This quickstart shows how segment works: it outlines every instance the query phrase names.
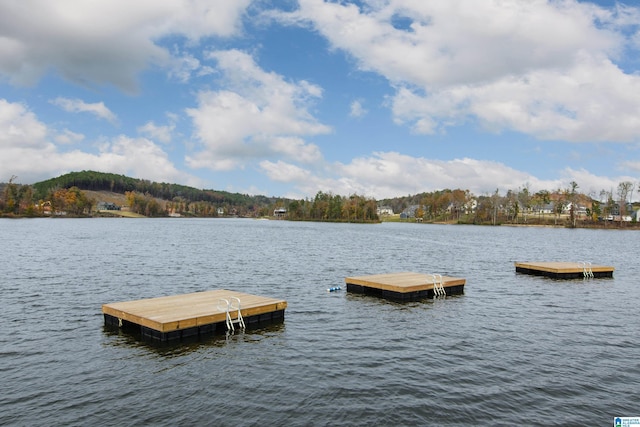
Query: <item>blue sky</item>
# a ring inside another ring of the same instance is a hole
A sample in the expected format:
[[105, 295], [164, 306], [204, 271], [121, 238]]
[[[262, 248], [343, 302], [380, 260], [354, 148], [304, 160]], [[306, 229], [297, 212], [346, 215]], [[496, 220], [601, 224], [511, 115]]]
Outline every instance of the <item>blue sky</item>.
[[28, 184], [72, 171], [96, 170], [152, 180], [241, 193], [298, 198], [312, 197], [319, 191], [343, 195], [358, 194], [379, 199], [457, 187], [479, 195], [528, 187], [531, 191], [565, 189], [575, 180], [579, 191], [596, 196], [603, 190], [613, 192], [621, 181], [637, 183], [640, 170], [640, 8], [633, 2], [554, 0], [363, 0], [359, 1], [143, 0], [135, 1], [13, 0], [0, 2], [0, 182], [17, 175], [16, 183]]

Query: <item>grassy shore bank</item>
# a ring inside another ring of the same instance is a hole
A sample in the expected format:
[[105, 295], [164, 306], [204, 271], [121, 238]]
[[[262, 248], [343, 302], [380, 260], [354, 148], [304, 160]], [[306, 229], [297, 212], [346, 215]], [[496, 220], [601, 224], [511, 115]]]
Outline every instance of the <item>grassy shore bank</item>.
[[583, 218], [575, 220], [575, 227], [573, 227], [568, 216], [558, 216], [548, 215], [520, 217], [515, 221], [502, 218], [498, 220], [494, 223], [490, 221], [485, 221], [477, 222], [470, 216], [457, 219], [444, 218], [435, 220], [430, 220], [411, 218], [401, 218], [399, 214], [381, 216], [381, 222], [387, 222], [433, 224], [462, 225], [488, 225], [520, 227], [573, 228], [614, 229], [622, 230], [626, 229], [635, 230], [640, 229], [640, 223], [633, 221], [595, 221]]

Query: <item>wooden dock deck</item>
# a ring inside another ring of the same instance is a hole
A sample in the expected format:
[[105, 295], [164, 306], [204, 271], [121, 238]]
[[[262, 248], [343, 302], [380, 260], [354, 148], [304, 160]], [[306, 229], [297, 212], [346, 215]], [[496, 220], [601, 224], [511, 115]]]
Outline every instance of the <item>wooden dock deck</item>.
[[370, 275], [344, 278], [348, 292], [360, 293], [370, 295], [374, 295], [389, 299], [401, 301], [411, 301], [433, 297], [437, 295], [436, 283], [442, 284], [441, 291], [448, 295], [462, 294], [467, 279], [446, 276], [412, 272], [398, 272], [392, 273]]
[[[255, 326], [284, 320], [284, 311], [288, 303], [283, 300], [259, 296], [222, 289], [178, 295], [104, 304], [102, 308], [106, 325], [139, 330], [142, 336], [161, 341], [169, 341], [219, 332], [227, 332], [227, 311], [223, 300], [230, 301], [234, 298], [240, 299], [240, 313], [247, 327]], [[229, 310], [231, 321], [238, 321], [237, 304], [235, 309]]]
[[537, 275], [549, 277], [556, 279], [598, 278], [609, 278], [613, 277], [614, 267], [610, 266], [597, 265], [593, 265], [587, 262], [516, 262], [515, 265], [516, 272], [531, 275]]

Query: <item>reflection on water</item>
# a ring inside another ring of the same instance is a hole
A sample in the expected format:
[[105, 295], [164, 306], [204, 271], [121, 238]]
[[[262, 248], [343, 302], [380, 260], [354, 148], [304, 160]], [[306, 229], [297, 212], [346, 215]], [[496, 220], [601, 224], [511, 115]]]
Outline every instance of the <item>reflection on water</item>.
[[219, 347], [232, 344], [241, 345], [259, 344], [264, 340], [283, 331], [285, 327], [285, 323], [275, 323], [265, 326], [249, 328], [245, 331], [238, 330], [234, 332], [208, 334], [200, 336], [194, 336], [172, 341], [161, 341], [146, 337], [132, 331], [125, 331], [113, 326], [104, 325], [102, 329], [109, 346], [122, 346], [143, 349], [163, 357], [174, 357], [197, 351], [204, 351], [212, 347]]

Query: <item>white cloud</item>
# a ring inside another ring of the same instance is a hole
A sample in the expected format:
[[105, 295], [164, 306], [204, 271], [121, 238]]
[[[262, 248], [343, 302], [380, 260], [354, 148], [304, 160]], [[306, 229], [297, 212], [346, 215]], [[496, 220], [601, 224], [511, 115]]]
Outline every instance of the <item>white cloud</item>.
[[52, 134], [57, 141], [60, 137], [75, 140], [82, 139], [82, 135], [66, 130], [61, 134], [55, 135], [30, 111], [25, 106], [0, 99], [0, 145], [2, 152], [0, 159], [0, 170], [10, 176], [0, 178], [5, 181], [12, 175], [18, 176], [21, 183], [32, 183], [72, 171], [91, 170], [124, 174], [130, 176], [164, 182], [180, 182], [189, 185], [203, 185], [199, 179], [178, 170], [161, 147], [144, 138], [132, 138], [121, 136], [103, 141], [95, 152], [89, 152], [78, 149], [64, 151], [49, 140]]
[[581, 63], [577, 63], [574, 68], [562, 71], [550, 70], [539, 70], [520, 77], [509, 77], [481, 86], [460, 86], [432, 92], [426, 96], [422, 96], [406, 88], [400, 88], [392, 101], [393, 116], [398, 123], [409, 123], [417, 133], [431, 133], [442, 131], [448, 126], [459, 124], [470, 117], [489, 130], [510, 129], [533, 135], [541, 139], [576, 141], [610, 141], [627, 142], [637, 140], [640, 130], [640, 100], [635, 94], [640, 92], [640, 77], [624, 74], [613, 64], [605, 59], [598, 63], [586, 55]]
[[503, 194], [510, 190], [516, 190], [526, 185], [534, 192], [545, 189], [565, 188], [572, 179], [584, 178], [568, 170], [563, 173], [563, 180], [541, 180], [525, 172], [516, 170], [498, 162], [487, 161], [464, 158], [445, 161], [405, 155], [395, 152], [375, 152], [372, 156], [356, 158], [349, 163], [339, 163], [315, 166], [314, 170], [307, 169], [282, 161], [275, 162], [265, 161], [260, 163], [261, 171], [274, 181], [294, 184], [299, 193], [312, 196], [320, 191], [343, 195], [357, 194], [378, 199], [449, 189], [459, 189], [468, 190], [477, 195], [491, 194], [497, 189]]
[[80, 112], [87, 112], [93, 114], [99, 118], [106, 120], [113, 124], [117, 123], [117, 116], [105, 106], [103, 102], [95, 103], [86, 103], [79, 99], [71, 99], [60, 97], [50, 101], [50, 102], [66, 111], [75, 113]]
[[[298, 16], [309, 21], [337, 48], [347, 51], [357, 59], [362, 69], [380, 73], [393, 82], [409, 82], [427, 88], [491, 81], [504, 75], [519, 74], [537, 68], [571, 64], [575, 53], [584, 50], [603, 52], [614, 52], [619, 48], [620, 36], [614, 32], [596, 29], [593, 23], [595, 9], [570, 1], [552, 3], [545, 1], [507, 1], [503, 2], [464, 0], [434, 1], [427, 2], [406, 0], [366, 1], [363, 8], [350, 3], [326, 3], [320, 0], [301, 0]], [[396, 28], [394, 24], [401, 17], [411, 23], [407, 28]]]
[[279, 182], [295, 183], [296, 182], [305, 182], [310, 180], [313, 178], [311, 172], [295, 165], [281, 161], [273, 162], [265, 160], [265, 161], [260, 162], [260, 168], [271, 180]]
[[476, 120], [483, 126], [494, 131], [515, 130], [543, 139], [566, 139], [572, 141], [636, 141], [640, 132], [640, 98], [634, 96], [640, 87], [640, 75], [625, 73], [615, 62], [626, 48], [637, 49], [637, 24], [640, 9], [622, 5], [610, 10], [572, 0], [553, 2], [544, 0], [526, 1], [479, 1], [473, 0], [417, 1], [410, 0], [364, 1], [360, 7], [348, 2], [326, 2], [319, 0], [300, 0], [298, 10], [292, 14], [281, 14], [283, 20], [308, 22], [328, 40], [334, 48], [343, 50], [353, 57], [361, 70], [376, 72], [386, 77], [398, 91], [392, 98], [394, 119], [399, 123], [408, 124], [418, 133], [442, 132], [448, 127]]
[[172, 137], [172, 133], [175, 128], [175, 123], [171, 123], [167, 125], [160, 126], [156, 125], [152, 120], [146, 124], [137, 128], [139, 133], [147, 136], [152, 139], [163, 143], [167, 143], [171, 142]]
[[89, 169], [108, 171], [161, 182], [185, 182], [183, 180], [194, 181], [183, 173], [176, 169], [166, 153], [160, 146], [145, 138], [132, 138], [121, 135], [104, 144], [97, 155], [91, 155], [87, 161], [94, 166]]
[[199, 60], [192, 55], [185, 54], [181, 56], [173, 58], [173, 63], [169, 75], [170, 76], [183, 83], [187, 83], [190, 79], [193, 73], [201, 68], [201, 64]]
[[395, 197], [399, 195], [458, 188], [468, 190], [477, 195], [492, 192], [498, 187], [502, 191], [515, 188], [528, 182], [537, 188], [538, 180], [527, 173], [515, 170], [498, 162], [484, 161], [466, 158], [449, 160], [449, 161], [413, 157], [393, 152], [378, 152], [369, 157], [356, 158], [348, 164], [339, 165], [339, 174], [353, 184], [353, 191], [373, 195], [378, 198]]
[[180, 53], [176, 50], [173, 55], [172, 64], [168, 75], [182, 83], [188, 83], [193, 75], [200, 77], [213, 74], [215, 71], [212, 67], [201, 64], [201, 61], [194, 56], [188, 53]]
[[359, 117], [364, 117], [368, 112], [363, 106], [361, 101], [359, 100], [355, 100], [351, 103], [350, 108], [350, 116], [352, 117], [361, 118]]
[[274, 156], [282, 156], [300, 162], [312, 162], [321, 158], [318, 147], [304, 141], [304, 137], [331, 132], [330, 128], [318, 122], [308, 109], [314, 99], [320, 97], [322, 92], [320, 88], [305, 81], [295, 83], [285, 81], [282, 76], [261, 70], [249, 55], [236, 50], [211, 52], [209, 57], [216, 60], [227, 90], [199, 92], [198, 107], [187, 110], [187, 114], [192, 118], [195, 130], [194, 135], [201, 144], [201, 150], [187, 158], [187, 162], [191, 167], [224, 170], [245, 166], [246, 161]]
[[[569, 183], [573, 181], [578, 184], [578, 192], [589, 195], [596, 199], [600, 199], [600, 193], [603, 191], [612, 191], [615, 196], [618, 185], [622, 182], [628, 181], [633, 183], [637, 183], [637, 177], [633, 177], [625, 175], [615, 176], [598, 176], [584, 169], [579, 169], [565, 168], [561, 173], [561, 183], [555, 187], [550, 187], [546, 189], [558, 188], [562, 189], [569, 188]], [[633, 199], [637, 199], [635, 195], [630, 195]]]
[[[34, 113], [28, 110], [26, 106], [18, 103], [10, 103], [4, 99], [0, 99], [0, 146], [5, 150], [32, 149], [47, 148], [51, 145], [46, 143], [46, 139], [48, 132], [47, 127], [42, 123], [38, 121]], [[4, 166], [8, 166], [12, 163], [7, 162], [7, 156], [2, 155]], [[4, 170], [9, 170], [9, 168], [0, 168]]]
[[55, 137], [55, 142], [62, 145], [66, 145], [75, 144], [80, 142], [84, 140], [85, 136], [81, 134], [73, 132], [68, 129], [64, 129], [61, 133], [58, 133]]
[[625, 161], [620, 164], [621, 167], [627, 169], [640, 173], [640, 161], [638, 160], [635, 160], [631, 161]]
[[295, 199], [309, 198], [313, 198], [318, 191], [341, 195], [353, 194], [352, 187], [348, 181], [334, 176], [336, 171], [335, 167], [324, 165], [324, 171], [322, 165], [313, 171], [293, 164], [282, 161], [272, 162], [267, 160], [260, 162], [260, 170], [271, 180], [276, 182], [293, 184], [296, 191], [290, 191], [284, 196]]
[[[542, 180], [526, 172], [517, 170], [499, 162], [463, 158], [448, 160], [440, 160], [409, 156], [393, 152], [376, 152], [372, 156], [357, 158], [346, 164], [339, 163], [326, 170], [325, 176], [307, 176], [297, 184], [307, 194], [315, 194], [319, 189], [343, 195], [357, 193], [379, 199], [397, 197], [402, 195], [451, 189], [468, 190], [476, 196], [491, 194], [498, 188], [500, 194], [505, 194], [509, 190], [516, 190], [527, 186], [531, 192], [545, 190], [568, 189], [572, 181], [577, 182], [579, 191], [597, 198], [601, 190], [615, 190], [620, 182], [626, 181], [637, 182], [634, 177], [623, 175], [613, 177], [599, 176], [583, 169], [566, 168], [559, 172], [559, 179]], [[283, 171], [283, 176], [291, 172], [279, 165], [277, 169]], [[300, 172], [291, 176], [302, 176]]]
[[49, 69], [54, 69], [68, 80], [85, 85], [96, 85], [111, 84], [129, 92], [136, 92], [136, 75], [150, 64], [166, 64], [169, 57], [168, 51], [156, 43], [164, 37], [183, 35], [194, 41], [207, 36], [229, 37], [239, 32], [242, 16], [251, 0], [219, 0], [213, 3], [206, 0], [168, 0], [160, 2], [152, 0], [114, 0], [99, 2], [80, 2], [73, 0], [32, 0], [19, 2], [0, 2], [0, 75], [8, 79], [13, 84], [32, 85]]

